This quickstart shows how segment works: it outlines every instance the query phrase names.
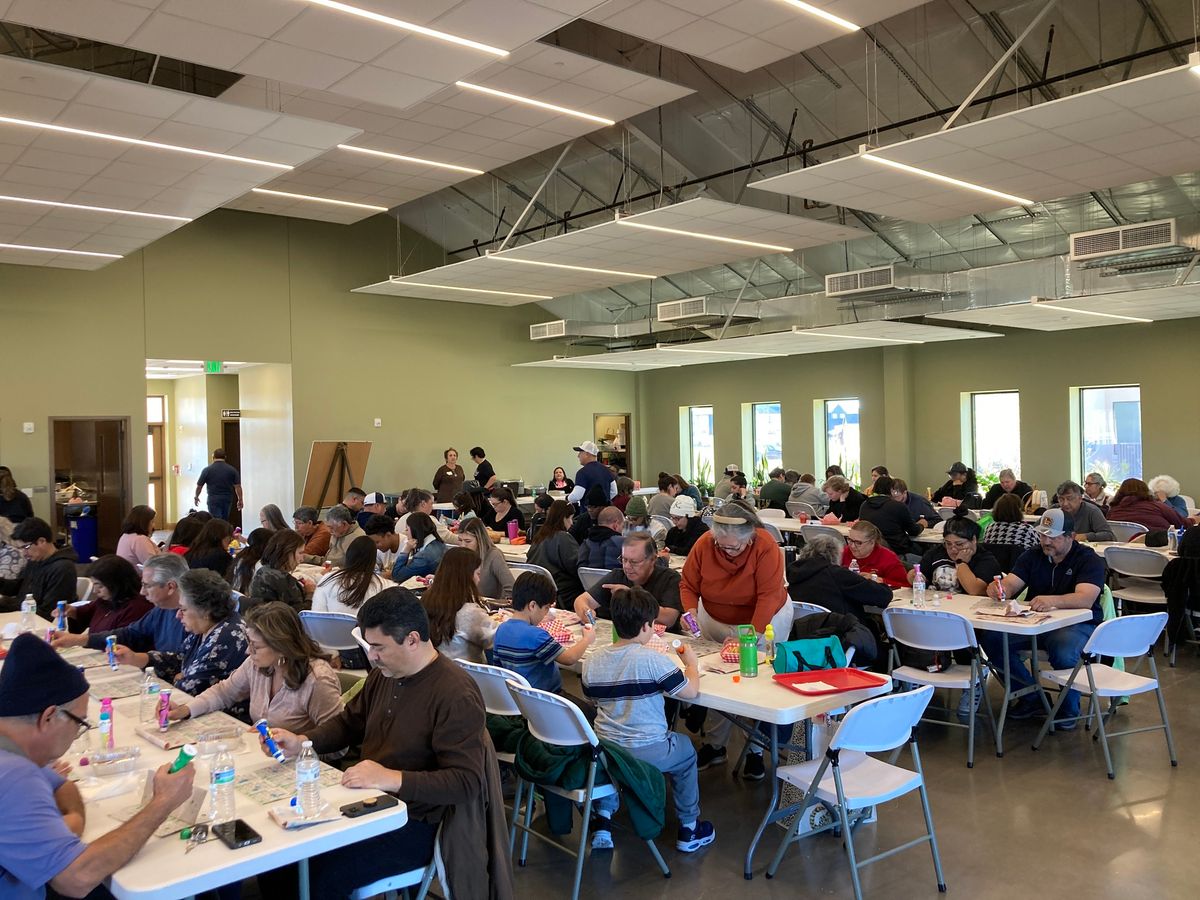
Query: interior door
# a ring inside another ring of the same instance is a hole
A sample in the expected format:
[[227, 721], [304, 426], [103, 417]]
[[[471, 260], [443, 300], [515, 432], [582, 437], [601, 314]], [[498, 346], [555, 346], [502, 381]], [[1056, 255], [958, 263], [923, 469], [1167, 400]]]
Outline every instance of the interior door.
[[[129, 418], [51, 418], [53, 474], [56, 485], [76, 484], [84, 491], [87, 502], [94, 507], [97, 521], [97, 553], [101, 555], [115, 552], [124, 517], [129, 508], [130, 488], [130, 449], [128, 445]], [[57, 504], [56, 524], [65, 530], [64, 506]]]
[[[226, 454], [226, 462], [240, 472], [242, 471], [240, 456], [240, 420], [222, 420], [222, 446]], [[229, 523], [235, 527], [242, 527], [242, 511], [236, 509], [236, 499], [229, 513]]]

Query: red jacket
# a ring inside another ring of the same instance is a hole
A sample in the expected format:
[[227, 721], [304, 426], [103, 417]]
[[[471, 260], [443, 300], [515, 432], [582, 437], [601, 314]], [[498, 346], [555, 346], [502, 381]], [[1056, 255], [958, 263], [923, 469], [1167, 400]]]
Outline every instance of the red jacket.
[[703, 599], [706, 613], [715, 620], [729, 625], [752, 624], [758, 633], [763, 633], [767, 625], [788, 600], [784, 579], [783, 555], [775, 541], [764, 529], [758, 528], [751, 545], [736, 558], [730, 559], [714, 544], [712, 531], [704, 533], [695, 543], [685, 562], [680, 585], [680, 597], [685, 610], [696, 611], [699, 599]]
[[[882, 582], [891, 587], [908, 587], [907, 571], [897, 555], [889, 549], [878, 544], [866, 558], [857, 559], [861, 574], [865, 576], [872, 573], [877, 574]], [[849, 546], [843, 548], [841, 564], [847, 568], [852, 558]]]
[[1187, 522], [1177, 511], [1167, 504], [1154, 500], [1145, 500], [1130, 496], [1126, 496], [1111, 505], [1105, 513], [1109, 521], [1130, 522], [1143, 525], [1150, 530], [1165, 530], [1171, 527], [1186, 527]]

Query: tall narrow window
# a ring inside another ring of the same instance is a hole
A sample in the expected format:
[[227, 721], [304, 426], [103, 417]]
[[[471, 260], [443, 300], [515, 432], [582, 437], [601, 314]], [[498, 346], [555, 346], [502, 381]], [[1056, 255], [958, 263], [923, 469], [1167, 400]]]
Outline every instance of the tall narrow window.
[[826, 465], [838, 465], [852, 484], [859, 484], [861, 472], [860, 457], [860, 425], [859, 420], [860, 402], [856, 397], [824, 401], [824, 409]]
[[1079, 390], [1080, 456], [1082, 465], [1081, 478], [1090, 472], [1098, 472], [1110, 483], [1118, 483], [1127, 478], [1142, 476], [1142, 441], [1140, 415], [1140, 386], [1117, 386], [1109, 387], [1083, 388]]
[[147, 423], [148, 505], [157, 510], [160, 523], [167, 523], [167, 514], [165, 504], [166, 495], [164, 490], [165, 476], [165, 454], [164, 431], [166, 416], [165, 395], [151, 395], [146, 398]]
[[1002, 392], [976, 393], [971, 395], [971, 424], [973, 467], [977, 472], [994, 474], [1005, 468], [1011, 469], [1019, 475], [1021, 462], [1020, 451], [1020, 431], [1019, 392]]
[[689, 480], [708, 484], [714, 481], [714, 418], [712, 406], [690, 406], [688, 412], [690, 448], [690, 463]]
[[782, 438], [781, 403], [752, 403], [751, 414], [751, 425], [753, 456], [752, 470], [761, 482], [772, 469], [782, 466]]

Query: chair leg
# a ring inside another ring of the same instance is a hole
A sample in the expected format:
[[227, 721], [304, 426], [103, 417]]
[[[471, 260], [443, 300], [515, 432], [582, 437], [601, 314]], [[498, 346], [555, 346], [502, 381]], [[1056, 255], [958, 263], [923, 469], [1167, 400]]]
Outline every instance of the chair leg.
[[1073, 686], [1083, 662], [1079, 662], [1075, 667], [1066, 685], [1061, 688], [1055, 703], [1049, 714], [1032, 747], [1035, 751], [1039, 748], [1047, 733], [1052, 729], [1055, 718]]
[[854, 846], [854, 840], [849, 821], [844, 791], [839, 767], [834, 765], [833, 770], [838, 800], [838, 811], [844, 847], [849, 861], [855, 900], [862, 900], [862, 892]]
[[[1105, 727], [1105, 716], [1100, 713], [1101, 705], [1097, 697], [1097, 731], [1103, 750], [1106, 763], [1108, 778], [1114, 781], [1115, 775]], [[1092, 695], [1097, 696], [1094, 681], [1090, 666], [1087, 666], [1087, 673]]]
[[941, 864], [931, 811], [929, 804], [923, 772], [916, 743], [910, 744], [916, 769], [921, 778], [919, 790], [926, 827], [930, 842], [931, 850], [939, 892], [946, 892], [947, 888]]
[[787, 848], [793, 841], [798, 840], [804, 817], [810, 807], [807, 803], [797, 814], [794, 822], [787, 830], [781, 840], [776, 852], [765, 873], [768, 879], [773, 878], [781, 864]]
[[[525, 783], [518, 777], [513, 800], [512, 817], [510, 824], [509, 846], [510, 860], [515, 848], [516, 835], [521, 812], [521, 803], [524, 791]], [[534, 788], [531, 783], [529, 787], [531, 795]]]
[[1155, 692], [1166, 737], [1171, 765], [1177, 766], [1177, 758], [1171, 729], [1168, 718], [1161, 684], [1158, 680], [1158, 675], [1156, 667], [1151, 660], [1151, 674], [1157, 682]]
[[571, 900], [578, 900], [582, 875], [582, 871], [587, 851], [587, 842], [590, 826], [590, 817], [593, 801], [593, 793], [598, 762], [594, 758], [589, 768], [584, 806], [582, 811], [581, 834], [577, 855]]
[[671, 874], [670, 870], [664, 860], [654, 840], [647, 840], [646, 843], [660, 870], [663, 874], [664, 878], [670, 878]]
[[526, 865], [529, 840], [529, 830], [531, 827], [536, 795], [534, 786], [531, 782], [526, 800], [525, 818], [524, 829], [522, 833], [522, 842], [518, 865], [522, 867]]

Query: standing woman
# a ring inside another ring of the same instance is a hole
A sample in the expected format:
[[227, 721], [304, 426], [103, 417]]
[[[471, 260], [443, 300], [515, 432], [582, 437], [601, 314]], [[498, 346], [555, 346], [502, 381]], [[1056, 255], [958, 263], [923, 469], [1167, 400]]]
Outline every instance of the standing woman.
[[501, 552], [492, 543], [486, 527], [480, 518], [476, 517], [463, 523], [459, 530], [459, 546], [475, 552], [478, 559], [478, 591], [484, 597], [495, 599], [511, 599], [514, 580], [513, 574]]
[[270, 531], [276, 531], [288, 529], [289, 527], [281, 512], [280, 508], [274, 504], [267, 504], [261, 508], [259, 518], [261, 527]]
[[233, 534], [233, 529], [229, 522], [215, 518], [207, 521], [184, 555], [190, 569], [209, 569], [227, 580], [232, 567], [232, 558], [229, 553], [229, 547]]
[[248, 593], [250, 602], [248, 606], [275, 601], [284, 601], [298, 611], [309, 607], [304, 587], [292, 573], [299, 564], [303, 554], [304, 540], [298, 533], [289, 529], [272, 535], [262, 554], [261, 566], [250, 581]]
[[116, 548], [116, 555], [125, 559], [135, 566], [144, 564], [150, 557], [160, 552], [150, 536], [153, 532], [153, 526], [156, 515], [155, 509], [145, 505], [134, 506], [123, 522], [121, 535]]
[[570, 493], [574, 487], [574, 481], [566, 476], [565, 470], [561, 467], [557, 467], [553, 470], [552, 477], [547, 487], [547, 491], [563, 491]]
[[429, 640], [440, 653], [452, 659], [460, 659], [478, 663], [486, 662], [485, 652], [492, 647], [495, 632], [498, 624], [482, 604], [478, 586], [478, 558], [472, 551], [460, 546], [448, 550], [437, 570], [434, 582], [420, 597], [429, 619]]
[[93, 582], [91, 601], [81, 607], [67, 606], [67, 617], [78, 627], [71, 630], [87, 629], [93, 632], [112, 631], [138, 621], [154, 607], [142, 595], [142, 583], [140, 575], [132, 563], [118, 555], [106, 555], [98, 559], [90, 568], [89, 575]]
[[9, 470], [5, 467], [0, 469], [0, 517], [7, 518], [15, 525], [27, 518], [34, 517], [31, 502], [28, 496], [18, 488]]
[[451, 447], [444, 451], [444, 465], [438, 469], [433, 478], [432, 485], [435, 490], [435, 503], [451, 502], [456, 494], [460, 492], [465, 480], [465, 471], [458, 463], [458, 453], [455, 448]]
[[539, 528], [528, 553], [528, 562], [544, 567], [548, 570], [555, 583], [559, 608], [572, 609], [574, 600], [583, 590], [577, 573], [579, 544], [569, 532], [573, 522], [574, 505], [565, 500], [555, 500], [550, 506], [545, 523]]

